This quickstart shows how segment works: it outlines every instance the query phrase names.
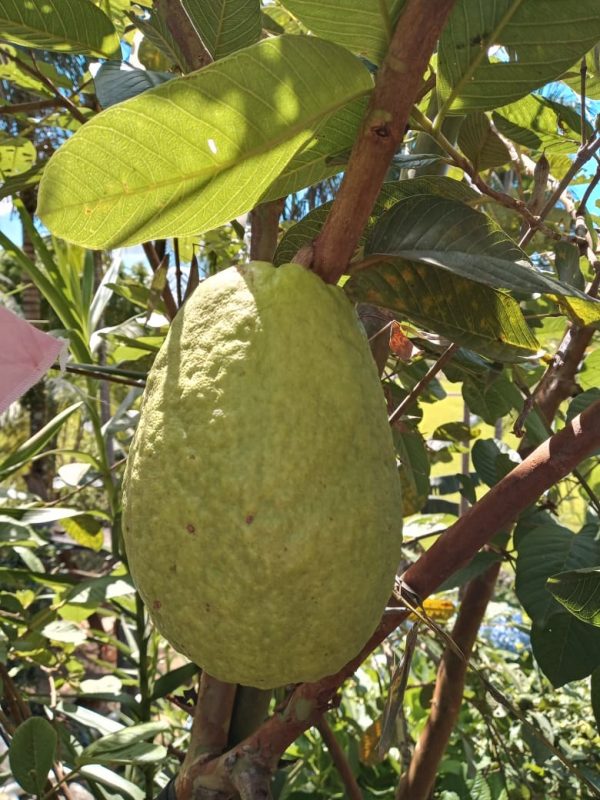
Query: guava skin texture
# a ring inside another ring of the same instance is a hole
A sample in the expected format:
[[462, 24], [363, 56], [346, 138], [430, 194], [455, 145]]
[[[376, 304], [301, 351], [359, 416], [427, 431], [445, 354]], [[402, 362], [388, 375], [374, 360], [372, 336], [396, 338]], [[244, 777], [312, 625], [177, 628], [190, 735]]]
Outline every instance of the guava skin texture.
[[218, 679], [263, 688], [314, 680], [337, 671], [360, 650], [376, 627], [392, 589], [400, 555], [402, 513], [399, 480], [383, 394], [368, 344], [351, 305], [342, 292], [295, 263], [275, 269], [270, 263], [256, 262], [219, 273], [202, 283], [179, 312], [149, 374], [139, 425], [132, 445], [124, 481], [123, 530], [131, 573], [156, 625], [173, 646]]

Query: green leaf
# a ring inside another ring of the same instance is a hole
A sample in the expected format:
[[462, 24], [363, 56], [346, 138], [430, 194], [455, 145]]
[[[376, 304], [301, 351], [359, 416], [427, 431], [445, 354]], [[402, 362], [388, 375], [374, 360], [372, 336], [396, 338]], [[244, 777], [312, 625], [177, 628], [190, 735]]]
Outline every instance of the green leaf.
[[62, 520], [62, 525], [66, 532], [75, 542], [96, 552], [101, 551], [103, 544], [103, 533], [102, 524], [100, 520], [88, 514], [83, 514], [77, 517]]
[[65, 409], [57, 415], [40, 430], [21, 445], [0, 464], [0, 477], [4, 478], [16, 471], [28, 463], [31, 459], [42, 451], [47, 444], [51, 441], [61, 428], [70, 415], [82, 406], [82, 402], [78, 402]]
[[112, 770], [98, 764], [91, 764], [89, 765], [84, 765], [80, 770], [82, 777], [108, 787], [114, 791], [116, 795], [108, 795], [131, 800], [144, 800], [145, 796], [144, 791], [133, 783]]
[[416, 431], [408, 431], [400, 432], [394, 428], [393, 434], [396, 451], [399, 461], [399, 475], [402, 487], [403, 501], [403, 516], [408, 516], [420, 511], [427, 501], [430, 490], [429, 474], [430, 466], [425, 442], [422, 435]]
[[471, 161], [478, 171], [505, 164], [510, 161], [510, 154], [507, 147], [498, 135], [492, 128], [488, 118], [482, 111], [467, 115], [460, 128], [457, 143], [462, 151]]
[[[600, 44], [596, 44], [585, 56], [585, 61], [587, 69], [586, 82], [586, 98], [591, 99], [600, 100]], [[561, 78], [575, 93], [580, 94], [581, 90], [581, 78], [580, 63], [578, 60]]]
[[155, 700], [159, 699], [173, 692], [182, 685], [190, 682], [200, 670], [195, 663], [189, 663], [168, 672], [157, 679], [154, 686], [151, 698]]
[[485, 422], [492, 425], [499, 419], [507, 414], [512, 408], [517, 407], [521, 404], [521, 396], [516, 388], [506, 375], [503, 374], [488, 381], [479, 381], [468, 377], [463, 381], [462, 393], [464, 400], [471, 412], [479, 416]]
[[260, 0], [213, 0], [207, 3], [203, 0], [182, 0], [182, 4], [206, 48], [214, 60], [220, 59], [240, 49], [253, 44], [260, 39], [262, 27], [261, 7]]
[[540, 667], [556, 688], [566, 683], [588, 677], [600, 664], [600, 631], [567, 613], [551, 615], [543, 626], [533, 626], [531, 632], [531, 641], [534, 656]]
[[107, 110], [87, 123], [50, 158], [40, 185], [38, 213], [49, 229], [67, 240], [98, 248], [201, 232], [219, 226], [252, 208], [289, 164], [296, 152], [310, 144], [325, 119], [351, 101], [368, 93], [373, 83], [367, 68], [345, 50], [330, 43], [307, 37], [284, 36], [262, 41], [190, 75], [170, 81]]
[[461, 586], [483, 573], [492, 565], [502, 559], [502, 554], [495, 552], [486, 551], [477, 553], [466, 566], [458, 570], [452, 575], [439, 587], [438, 592], [448, 591]]
[[397, 256], [410, 261], [440, 267], [464, 278], [493, 287], [529, 293], [539, 292], [560, 295], [576, 295], [590, 302], [590, 298], [575, 289], [527, 265], [527, 256], [502, 230], [490, 217], [461, 203], [441, 197], [418, 195], [400, 201], [382, 216], [369, 237], [365, 249], [365, 255], [386, 255]]
[[89, 764], [141, 764], [152, 763], [164, 759], [166, 755], [166, 748], [146, 742], [147, 739], [153, 737], [157, 734], [169, 729], [168, 722], [150, 722], [128, 727], [117, 732], [106, 735], [92, 743], [82, 751], [78, 758], [78, 766]]
[[0, 188], [0, 199], [17, 194], [25, 189], [36, 185], [40, 181], [46, 162], [38, 161], [28, 170], [2, 181]]
[[[533, 89], [557, 78], [598, 42], [600, 35], [600, 17], [596, 0], [581, 0], [575, 4], [558, 0], [496, 0], [492, 4], [486, 0], [464, 0], [456, 4], [441, 35], [438, 54], [438, 88], [444, 104], [456, 113], [477, 110], [485, 110], [509, 103], [527, 94]], [[501, 52], [490, 55], [490, 47], [503, 47]]]
[[261, 203], [277, 199], [293, 193], [299, 189], [318, 182], [338, 173], [347, 161], [366, 109], [368, 100], [365, 96], [350, 102], [338, 111], [328, 116], [317, 127], [315, 135], [305, 147], [299, 149], [280, 175], [261, 196]]
[[27, 546], [39, 546], [43, 541], [35, 534], [29, 526], [6, 515], [0, 515], [0, 547]]
[[480, 479], [490, 487], [493, 486], [513, 469], [520, 461], [516, 455], [511, 459], [511, 453], [507, 452], [508, 448], [504, 445], [504, 452], [499, 446], [494, 439], [481, 440], [480, 438], [473, 446], [471, 454], [473, 465]]
[[86, 641], [86, 632], [71, 622], [64, 620], [59, 620], [50, 623], [42, 628], [41, 633], [52, 641], [56, 641], [68, 644], [79, 645]]
[[11, 742], [9, 752], [9, 762], [13, 777], [26, 792], [33, 795], [42, 795], [45, 789], [48, 775], [54, 761], [57, 742], [57, 734], [53, 727], [44, 717], [30, 717], [18, 726]]
[[[468, 202], [476, 199], [479, 195], [465, 184], [444, 176], [423, 176], [412, 179], [384, 183], [360, 240], [361, 245], [383, 212], [391, 207], [402, 198], [410, 197], [416, 194], [426, 194], [444, 197], [461, 202]], [[310, 243], [319, 233], [331, 208], [332, 200], [315, 208], [287, 231], [282, 238], [274, 256], [274, 264], [279, 265], [292, 261], [298, 250], [303, 246]]]
[[354, 302], [366, 302], [393, 310], [400, 318], [409, 320], [448, 339], [494, 360], [513, 361], [535, 354], [540, 348], [524, 319], [517, 302], [506, 294], [455, 276], [441, 269], [398, 259], [383, 261], [367, 269], [360, 270], [345, 284], [344, 289]]
[[598, 347], [588, 355], [585, 358], [581, 372], [578, 375], [578, 382], [584, 390], [596, 388], [600, 385], [600, 347]]
[[[576, 151], [581, 141], [579, 131], [568, 127], [558, 112], [567, 110], [559, 104], [554, 105], [544, 98], [534, 95], [530, 95], [514, 103], [495, 109], [492, 116], [496, 127], [502, 134], [518, 144], [536, 151], [567, 153]], [[575, 126], [580, 127], [576, 121]]]
[[116, 61], [106, 61], [101, 65], [94, 78], [94, 83], [98, 100], [103, 109], [140, 94], [145, 91], [175, 78], [174, 73], [152, 71], [134, 68], [126, 62]]
[[143, 16], [130, 12], [126, 15], [144, 35], [139, 51], [139, 55], [145, 66], [153, 66], [152, 62], [148, 64], [147, 53], [149, 51], [155, 55], [166, 57], [168, 64], [177, 65], [182, 68], [186, 65], [186, 61], [168, 26], [166, 19], [166, 11], [162, 5], [157, 8], [150, 8], [144, 7]]
[[550, 593], [547, 583], [548, 578], [560, 572], [600, 565], [600, 544], [596, 541], [597, 531], [595, 526], [585, 527], [578, 535], [559, 525], [543, 525], [535, 528], [518, 542], [518, 556], [516, 564], [516, 590], [520, 601], [535, 625], [541, 628], [546, 627], [550, 619], [559, 614], [570, 616]]
[[0, 133], [0, 173], [2, 178], [19, 175], [29, 171], [36, 162], [37, 154], [34, 144], [28, 139], [24, 137], [14, 136], [4, 133]]
[[383, 3], [379, 0], [285, 0], [284, 5], [290, 11], [315, 35], [331, 40], [368, 59], [378, 65], [383, 60], [397, 20], [404, 5], [404, 0], [393, 0]]
[[600, 387], [595, 387], [577, 395], [569, 404], [566, 415], [567, 422], [569, 422], [575, 417], [580, 414], [600, 399]]
[[106, 58], [116, 55], [120, 48], [119, 39], [110, 20], [102, 11], [87, 0], [52, 0], [52, 2], [33, 2], [33, 0], [0, 0], [0, 29], [4, 38], [22, 46], [62, 52], [71, 52], [98, 56]]
[[547, 581], [548, 588], [554, 598], [566, 608], [569, 612], [582, 621], [600, 628], [600, 569], [596, 567], [589, 567], [576, 570], [566, 571], [549, 577]]

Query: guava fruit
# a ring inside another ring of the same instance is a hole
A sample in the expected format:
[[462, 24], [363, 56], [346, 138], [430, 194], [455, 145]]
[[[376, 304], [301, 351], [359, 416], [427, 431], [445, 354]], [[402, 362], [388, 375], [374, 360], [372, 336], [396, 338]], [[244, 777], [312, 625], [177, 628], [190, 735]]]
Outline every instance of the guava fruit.
[[400, 557], [401, 515], [400, 485], [382, 390], [364, 333], [345, 294], [295, 263], [276, 268], [261, 261], [227, 269], [203, 282], [179, 312], [149, 374], [138, 427], [129, 456], [124, 483], [123, 532], [131, 574], [158, 629], [175, 648], [220, 680], [264, 688], [318, 679], [339, 669], [360, 650], [376, 627], [392, 588]]

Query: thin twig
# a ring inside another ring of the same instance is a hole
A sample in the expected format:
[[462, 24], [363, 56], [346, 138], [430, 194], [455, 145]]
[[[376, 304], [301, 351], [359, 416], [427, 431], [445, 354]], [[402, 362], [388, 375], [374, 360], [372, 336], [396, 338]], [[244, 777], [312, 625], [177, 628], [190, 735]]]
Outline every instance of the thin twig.
[[397, 420], [413, 403], [420, 395], [424, 389], [438, 372], [441, 370], [459, 348], [459, 344], [453, 343], [444, 350], [437, 360], [401, 402], [390, 416], [388, 421], [391, 424]]
[[586, 126], [586, 89], [587, 65], [585, 54], [581, 61], [580, 74], [581, 78], [580, 89], [580, 99], [581, 107], [580, 105], [581, 133], [581, 146], [584, 146], [587, 140], [585, 132]]
[[318, 729], [345, 788], [346, 797], [350, 800], [363, 800], [363, 794], [358, 784], [347, 757], [340, 745], [335, 735], [324, 716], [322, 716], [316, 725]]
[[583, 215], [586, 210], [587, 203], [592, 193], [600, 181], [600, 167], [599, 165], [590, 183], [587, 187], [577, 208], [577, 215]]

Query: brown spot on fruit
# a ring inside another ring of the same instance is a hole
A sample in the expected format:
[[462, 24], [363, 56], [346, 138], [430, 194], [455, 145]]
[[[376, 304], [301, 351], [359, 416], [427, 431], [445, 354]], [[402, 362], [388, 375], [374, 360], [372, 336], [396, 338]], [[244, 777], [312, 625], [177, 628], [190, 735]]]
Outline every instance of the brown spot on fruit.
[[195, 527], [192, 523], [188, 523], [186, 527], [187, 531], [191, 534], [194, 534], [195, 532]]
[[248, 525], [252, 524], [252, 523], [254, 520], [254, 514], [248, 514], [245, 519], [245, 523]]
[[158, 600], [154, 600], [153, 603], [153, 609], [155, 610], [159, 610], [161, 607], [161, 602]]

